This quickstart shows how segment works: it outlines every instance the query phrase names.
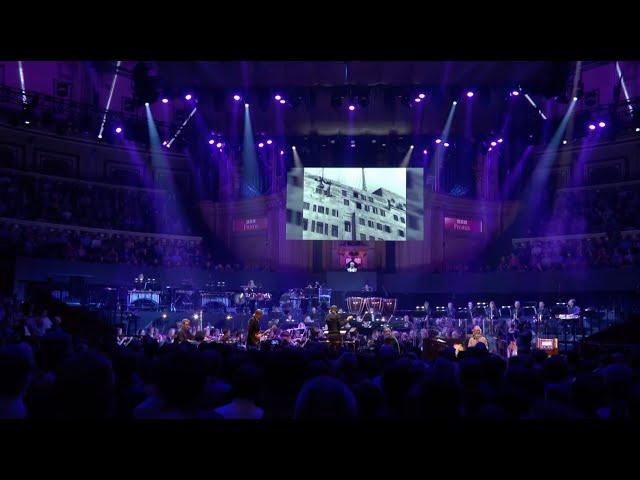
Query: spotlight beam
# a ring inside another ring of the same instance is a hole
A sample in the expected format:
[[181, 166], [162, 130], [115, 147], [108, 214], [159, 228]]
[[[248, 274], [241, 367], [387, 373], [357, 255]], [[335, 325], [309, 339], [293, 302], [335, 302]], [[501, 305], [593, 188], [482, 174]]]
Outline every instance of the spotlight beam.
[[623, 75], [621, 70], [620, 63], [619, 61], [616, 61], [616, 70], [619, 80], [621, 84], [624, 95], [627, 103], [628, 109], [630, 114], [633, 114], [633, 108], [631, 104], [630, 98]]
[[167, 148], [170, 148], [172, 144], [177, 138], [180, 134], [189, 121], [195, 113], [197, 109], [197, 106], [193, 108], [193, 109], [189, 115], [178, 129], [172, 138], [167, 144]]
[[120, 64], [121, 66], [121, 61], [117, 61], [114, 76], [112, 81], [108, 98], [106, 106], [98, 136], [98, 138], [102, 138], [102, 136], [104, 129], [108, 112], [110, 108], [110, 105], [116, 82], [118, 77], [119, 70]]
[[527, 93], [525, 93], [525, 97], [528, 101], [538, 112], [541, 117], [545, 120], [547, 120], [547, 117], [531, 98]]
[[18, 67], [20, 80], [22, 97], [23, 104], [27, 105], [27, 100], [26, 93], [24, 75], [23, 66], [22, 61], [18, 61]]
[[528, 213], [527, 218], [530, 223], [537, 216], [542, 205], [542, 194], [548, 181], [552, 166], [555, 162], [560, 145], [562, 140], [565, 136], [566, 130], [573, 113], [577, 100], [572, 100], [561, 122], [548, 145], [539, 160], [532, 174], [528, 188], [524, 196], [525, 200], [523, 204]]
[[435, 159], [434, 163], [435, 167], [436, 188], [439, 189], [440, 171], [442, 167], [443, 159], [445, 148], [444, 144], [447, 143], [448, 137], [456, 110], [457, 102], [453, 101], [441, 136], [439, 137], [441, 141], [437, 146], [435, 153]]
[[299, 168], [303, 168], [303, 164], [302, 163], [299, 155], [297, 150], [295, 146], [293, 146], [292, 149], [293, 156], [294, 162], [295, 167]]
[[401, 162], [400, 164], [400, 168], [407, 168], [410, 162], [411, 156], [414, 150], [414, 146], [412, 145], [411, 145]]

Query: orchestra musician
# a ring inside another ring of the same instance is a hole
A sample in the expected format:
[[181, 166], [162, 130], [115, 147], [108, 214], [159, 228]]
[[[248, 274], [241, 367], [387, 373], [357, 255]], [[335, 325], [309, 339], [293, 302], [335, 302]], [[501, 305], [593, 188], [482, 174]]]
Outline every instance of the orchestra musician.
[[365, 281], [365, 283], [363, 289], [364, 292], [372, 292], [373, 290], [373, 286], [372, 288], [368, 282], [369, 281]]
[[486, 313], [487, 317], [491, 320], [494, 320], [500, 317], [500, 313], [494, 301], [493, 300], [489, 302], [489, 306]]
[[391, 345], [397, 348], [398, 353], [401, 353], [400, 345], [398, 341], [398, 340], [389, 327], [385, 327], [383, 331], [383, 344], [386, 345]]
[[475, 326], [478, 320], [474, 318], [474, 305], [472, 301], [469, 301], [467, 305], [467, 311], [466, 313], [471, 324]]
[[184, 341], [190, 340], [194, 340], [194, 335], [191, 331], [190, 326], [190, 320], [186, 318], [182, 320], [180, 329], [177, 334], [175, 340], [180, 343]]
[[539, 333], [541, 331], [547, 332], [549, 326], [553, 325], [548, 325], [553, 317], [550, 310], [546, 307], [544, 302], [540, 301], [536, 310], [536, 321], [538, 325], [537, 330], [538, 328]]
[[576, 305], [576, 300], [574, 299], [570, 299], [567, 304], [567, 314], [572, 315], [579, 315], [581, 311], [580, 307]]
[[520, 301], [516, 300], [514, 303], [514, 307], [512, 311], [512, 318], [516, 323], [520, 321], [520, 319], [522, 316], [522, 312], [521, 305]]
[[482, 335], [482, 331], [480, 325], [473, 326], [472, 335], [469, 339], [468, 344], [468, 348], [475, 347], [478, 343], [482, 343], [486, 346], [488, 351], [488, 342], [486, 338]]
[[247, 348], [257, 348], [260, 343], [260, 339], [263, 334], [260, 330], [260, 320], [263, 314], [261, 310], [256, 310], [249, 321], [248, 326], [247, 338], [246, 343]]
[[456, 317], [456, 310], [455, 310], [453, 302], [448, 302], [447, 307], [446, 313], [446, 317], [450, 319], [455, 319]]

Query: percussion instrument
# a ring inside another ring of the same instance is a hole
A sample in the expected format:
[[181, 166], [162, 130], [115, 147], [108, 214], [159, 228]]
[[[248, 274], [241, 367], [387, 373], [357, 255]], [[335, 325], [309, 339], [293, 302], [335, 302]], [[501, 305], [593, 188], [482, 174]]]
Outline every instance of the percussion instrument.
[[149, 291], [133, 290], [129, 290], [128, 293], [127, 302], [128, 306], [132, 306], [135, 302], [145, 301], [150, 302], [156, 305], [159, 305], [160, 299], [160, 292], [156, 291]]
[[373, 310], [374, 313], [378, 315], [382, 313], [383, 298], [381, 297], [369, 297], [365, 299], [365, 304], [367, 309], [369, 310]]
[[397, 299], [393, 298], [387, 298], [382, 301], [382, 314], [385, 316], [390, 317], [395, 313], [397, 305]]
[[362, 297], [347, 297], [346, 299], [348, 312], [353, 315], [360, 316], [362, 315], [365, 305], [365, 299]]
[[213, 292], [215, 293], [207, 292], [201, 292], [201, 306], [204, 307], [209, 304], [213, 303], [217, 303], [225, 306], [226, 307], [231, 307], [231, 302], [230, 295], [226, 293], [222, 292]]

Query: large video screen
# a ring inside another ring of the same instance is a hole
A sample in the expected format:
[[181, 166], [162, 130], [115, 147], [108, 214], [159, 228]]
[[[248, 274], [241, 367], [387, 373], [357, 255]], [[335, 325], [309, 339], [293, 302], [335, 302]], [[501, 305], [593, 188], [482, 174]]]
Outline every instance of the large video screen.
[[421, 168], [293, 168], [288, 174], [286, 222], [286, 238], [290, 240], [388, 241], [424, 240], [423, 172]]

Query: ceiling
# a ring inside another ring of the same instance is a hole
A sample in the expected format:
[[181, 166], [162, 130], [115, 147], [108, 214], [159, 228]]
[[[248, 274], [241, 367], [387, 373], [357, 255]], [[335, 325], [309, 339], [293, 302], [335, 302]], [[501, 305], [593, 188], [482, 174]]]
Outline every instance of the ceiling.
[[570, 62], [520, 61], [328, 61], [218, 61], [175, 62], [161, 61], [155, 63], [161, 82], [171, 88], [237, 88], [301, 86], [331, 86], [351, 84], [360, 85], [412, 85], [445, 86], [456, 84], [494, 87], [545, 80], [557, 67], [564, 67]]

